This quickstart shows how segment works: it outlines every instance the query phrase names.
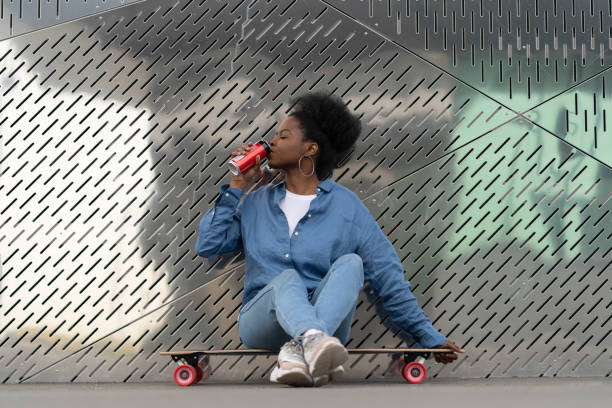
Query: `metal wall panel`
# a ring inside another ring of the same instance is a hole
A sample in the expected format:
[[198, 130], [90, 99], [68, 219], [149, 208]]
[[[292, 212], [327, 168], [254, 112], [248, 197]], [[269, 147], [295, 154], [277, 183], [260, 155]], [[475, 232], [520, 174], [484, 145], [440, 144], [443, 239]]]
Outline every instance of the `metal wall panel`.
[[[236, 320], [242, 297], [244, 258], [239, 252], [206, 262], [194, 253], [198, 224], [229, 176], [224, 163], [238, 146], [259, 137], [270, 137], [286, 113], [289, 97], [311, 90], [332, 90], [362, 116], [363, 132], [353, 153], [333, 175], [362, 199], [396, 248], [416, 297], [437, 328], [467, 350], [454, 365], [427, 364], [431, 377], [611, 376], [610, 284], [612, 179], [609, 156], [610, 140], [606, 113], [610, 111], [609, 30], [592, 31], [602, 57], [587, 52], [580, 71], [571, 64], [554, 74], [539, 55], [522, 66], [533, 87], [515, 86], [507, 73], [516, 68], [495, 52], [502, 79], [490, 74], [483, 82], [469, 51], [475, 36], [464, 45], [456, 27], [478, 26], [500, 9], [505, 17], [494, 19], [509, 44], [517, 40], [516, 21], [527, 24], [519, 41], [527, 41], [544, 18], [553, 32], [568, 32], [561, 22], [584, 21], [585, 27], [609, 25], [610, 10], [576, 2], [568, 9], [505, 1], [316, 2], [212, 1], [167, 3], [159, 0], [137, 3], [0, 42], [0, 315], [0, 378], [3, 382], [170, 381], [174, 363], [156, 353], [173, 348], [240, 348]], [[350, 346], [395, 346], [412, 339], [393, 328], [366, 286], [351, 332]], [[215, 381], [267, 381], [273, 357], [230, 358], [213, 362]], [[404, 381], [387, 372], [388, 356], [359, 356], [351, 359], [346, 378]], [[414, 35], [431, 35], [456, 31], [446, 38], [458, 53]], [[549, 61], [561, 61], [551, 38], [541, 32], [533, 41], [547, 43]], [[419, 25], [410, 36], [392, 27], [390, 21]], [[565, 48], [569, 61], [580, 61], [581, 46]], [[394, 8], [410, 11], [396, 18]]]
[[479, 0], [322, 0], [369, 29], [375, 30], [400, 46], [454, 75], [504, 105], [518, 112], [524, 112], [570, 87], [600, 72], [612, 64], [611, 41], [612, 5], [608, 1], [557, 0], [553, 1]]
[[52, 0], [0, 0], [0, 39], [4, 39], [33, 31], [108, 10], [113, 8], [143, 0]]

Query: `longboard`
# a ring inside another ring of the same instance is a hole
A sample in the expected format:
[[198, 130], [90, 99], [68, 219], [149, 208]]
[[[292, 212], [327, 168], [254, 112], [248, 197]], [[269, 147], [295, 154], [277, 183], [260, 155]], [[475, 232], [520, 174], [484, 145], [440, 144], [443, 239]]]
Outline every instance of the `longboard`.
[[[249, 349], [235, 350], [179, 350], [162, 352], [158, 354], [169, 356], [179, 364], [176, 368], [173, 376], [176, 383], [181, 386], [189, 386], [208, 379], [211, 373], [210, 356], [215, 355], [231, 356], [236, 355], [277, 355], [280, 350]], [[398, 366], [394, 369], [401, 374], [406, 381], [413, 384], [418, 384], [426, 378], [426, 370], [423, 363], [432, 353], [442, 353], [449, 352], [453, 350], [438, 348], [361, 348], [359, 349], [347, 349], [349, 354], [392, 354], [403, 358], [397, 358]]]

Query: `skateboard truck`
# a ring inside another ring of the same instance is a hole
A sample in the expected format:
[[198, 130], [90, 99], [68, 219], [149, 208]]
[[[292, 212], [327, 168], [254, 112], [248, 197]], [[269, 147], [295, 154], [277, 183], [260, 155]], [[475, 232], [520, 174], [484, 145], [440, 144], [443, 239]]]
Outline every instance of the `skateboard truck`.
[[416, 353], [410, 352], [405, 352], [403, 356], [405, 364], [406, 363], [407, 364], [414, 361], [419, 363], [422, 364], [430, 357], [431, 353], [432, 352], [414, 352]]
[[200, 357], [202, 353], [195, 352], [191, 354], [179, 355], [171, 355], [172, 360], [178, 363], [182, 360], [187, 364], [193, 367], [199, 366], [201, 362], [202, 363], [208, 364], [210, 357], [205, 353], [200, 361]]

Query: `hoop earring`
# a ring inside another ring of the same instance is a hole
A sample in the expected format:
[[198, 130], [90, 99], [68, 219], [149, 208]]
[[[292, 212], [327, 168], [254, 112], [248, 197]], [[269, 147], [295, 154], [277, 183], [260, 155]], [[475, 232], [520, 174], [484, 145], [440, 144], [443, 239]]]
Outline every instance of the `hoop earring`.
[[[314, 161], [310, 156], [306, 156], [302, 155], [299, 160], [298, 165], [300, 171], [305, 177], [309, 177], [313, 175], [315, 170], [315, 166]], [[301, 166], [301, 161], [303, 157], [306, 157], [310, 159], [312, 163], [313, 167], [312, 171], [310, 174], [306, 174], [302, 171]]]

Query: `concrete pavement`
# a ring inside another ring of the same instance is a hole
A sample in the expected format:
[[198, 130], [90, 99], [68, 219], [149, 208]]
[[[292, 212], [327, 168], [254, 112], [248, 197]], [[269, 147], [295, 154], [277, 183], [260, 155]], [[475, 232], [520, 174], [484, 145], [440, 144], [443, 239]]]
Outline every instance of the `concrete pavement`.
[[218, 384], [207, 382], [188, 387], [180, 387], [169, 381], [165, 383], [28, 384], [0, 385], [0, 407], [30, 407], [63, 408], [76, 406], [90, 408], [145, 407], [149, 408], [168, 407], [205, 407], [224, 406], [258, 408], [262, 407], [374, 407], [379, 408], [406, 405], [413, 407], [480, 407], [509, 408], [543, 406], [588, 408], [609, 406], [612, 399], [612, 378], [515, 378], [511, 379], [429, 379], [417, 385], [399, 382], [374, 383], [370, 382], [333, 383], [320, 388], [295, 388], [274, 384]]

